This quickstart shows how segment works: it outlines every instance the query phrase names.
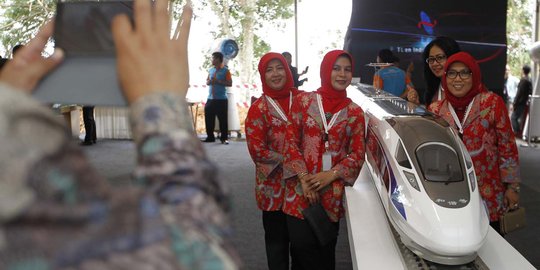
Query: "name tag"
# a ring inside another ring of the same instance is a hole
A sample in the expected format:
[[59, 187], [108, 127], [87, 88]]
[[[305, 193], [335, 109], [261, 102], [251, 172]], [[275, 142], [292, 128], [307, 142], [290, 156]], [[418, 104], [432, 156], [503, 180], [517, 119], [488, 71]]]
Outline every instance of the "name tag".
[[322, 159], [323, 167], [323, 171], [327, 171], [331, 169], [332, 167], [332, 157], [329, 151], [327, 151], [323, 154]]

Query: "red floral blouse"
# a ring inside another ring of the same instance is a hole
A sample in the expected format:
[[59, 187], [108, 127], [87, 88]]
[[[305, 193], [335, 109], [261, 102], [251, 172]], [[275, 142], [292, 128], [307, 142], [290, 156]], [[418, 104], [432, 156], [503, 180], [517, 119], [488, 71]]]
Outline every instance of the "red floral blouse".
[[[365, 153], [365, 143], [364, 138], [365, 128], [364, 113], [359, 106], [352, 102], [348, 106], [342, 109], [334, 125], [330, 128], [328, 136], [330, 151], [334, 153], [332, 157], [332, 170], [336, 170], [339, 178], [319, 192], [322, 204], [332, 221], [337, 222], [344, 214], [343, 203], [344, 185], [352, 185], [356, 180], [364, 161]], [[291, 124], [287, 132], [287, 150], [284, 167], [285, 171], [285, 178], [296, 175], [302, 172], [307, 172], [314, 174], [322, 171], [322, 156], [325, 151], [323, 137], [325, 133], [317, 101], [315, 92], [299, 94], [295, 99], [291, 111]], [[302, 210], [308, 207], [309, 203], [304, 196], [301, 184], [297, 177], [293, 177], [286, 180], [286, 195], [283, 211], [287, 214], [303, 219]]]
[[[497, 221], [503, 210], [503, 204], [505, 189], [505, 183], [513, 183], [520, 182], [518, 152], [513, 133], [504, 101], [497, 95], [491, 92], [482, 92], [475, 97], [471, 110], [463, 126], [464, 132], [462, 139], [472, 158], [478, 182], [479, 190], [489, 210], [490, 221]], [[444, 99], [430, 105], [429, 110], [443, 118], [458, 132], [458, 128], [448, 108], [448, 101]]]
[[260, 209], [264, 211], [274, 211], [281, 210], [284, 198], [285, 182], [283, 178], [283, 173], [282, 164], [286, 133], [287, 123], [284, 119], [282, 119], [277, 111], [267, 100], [267, 96], [264, 95], [251, 105], [246, 118], [245, 125], [247, 144], [249, 152], [256, 166], [256, 179], [255, 192], [257, 204]]

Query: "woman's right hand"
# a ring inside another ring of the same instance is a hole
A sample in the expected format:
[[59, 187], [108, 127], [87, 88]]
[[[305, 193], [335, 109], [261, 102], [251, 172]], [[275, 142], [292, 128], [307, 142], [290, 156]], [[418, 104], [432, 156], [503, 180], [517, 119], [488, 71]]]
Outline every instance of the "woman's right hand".
[[184, 7], [181, 19], [180, 29], [172, 40], [170, 34], [168, 6], [168, 0], [158, 0], [154, 2], [143, 0], [136, 0], [134, 4], [134, 26], [126, 15], [118, 15], [113, 19], [112, 30], [116, 48], [119, 79], [125, 96], [129, 104], [136, 101], [139, 97], [156, 92], [173, 92], [185, 96], [189, 85], [189, 73], [187, 49], [192, 13], [191, 4], [189, 0]]
[[308, 201], [310, 204], [314, 204], [319, 202], [319, 196], [318, 192], [310, 186], [311, 179], [315, 176], [309, 174], [300, 178], [299, 180], [301, 184], [302, 189], [304, 196]]

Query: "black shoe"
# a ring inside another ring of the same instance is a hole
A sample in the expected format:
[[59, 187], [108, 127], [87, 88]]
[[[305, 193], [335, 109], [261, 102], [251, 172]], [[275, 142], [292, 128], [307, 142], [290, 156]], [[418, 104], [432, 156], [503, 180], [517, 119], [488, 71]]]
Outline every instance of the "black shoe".
[[79, 144], [83, 146], [88, 146], [92, 145], [92, 142], [90, 141], [84, 141]]
[[206, 138], [205, 140], [201, 140], [201, 142], [206, 142], [204, 143], [211, 142], [215, 142], [215, 139]]
[[227, 140], [221, 140], [221, 143], [227, 145], [229, 144], [229, 141]]

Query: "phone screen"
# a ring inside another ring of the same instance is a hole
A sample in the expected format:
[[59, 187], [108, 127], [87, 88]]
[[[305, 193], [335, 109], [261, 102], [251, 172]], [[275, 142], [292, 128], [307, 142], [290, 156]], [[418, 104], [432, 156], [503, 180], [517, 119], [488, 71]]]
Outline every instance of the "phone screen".
[[56, 47], [62, 48], [68, 56], [109, 56], [114, 55], [115, 51], [113, 39], [111, 31], [111, 22], [115, 15], [124, 13], [133, 19], [133, 1], [75, 1], [71, 2], [58, 2], [57, 9], [54, 38]]

